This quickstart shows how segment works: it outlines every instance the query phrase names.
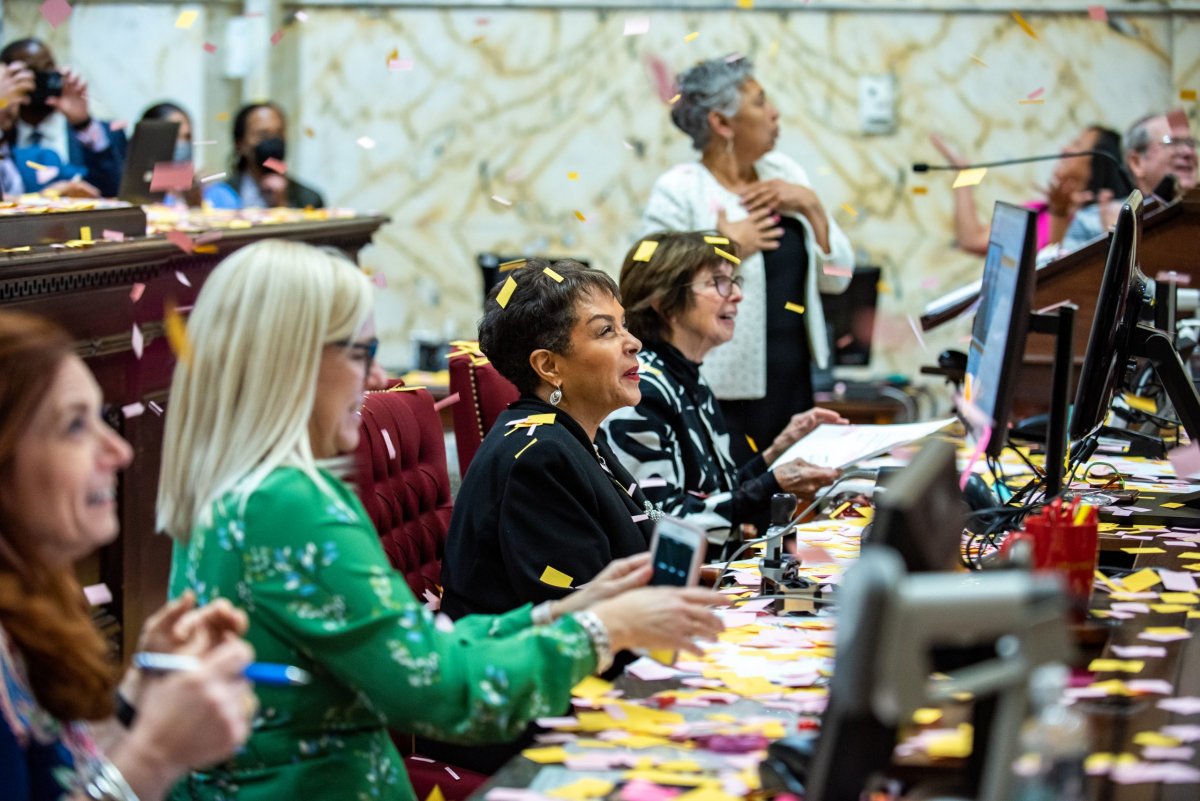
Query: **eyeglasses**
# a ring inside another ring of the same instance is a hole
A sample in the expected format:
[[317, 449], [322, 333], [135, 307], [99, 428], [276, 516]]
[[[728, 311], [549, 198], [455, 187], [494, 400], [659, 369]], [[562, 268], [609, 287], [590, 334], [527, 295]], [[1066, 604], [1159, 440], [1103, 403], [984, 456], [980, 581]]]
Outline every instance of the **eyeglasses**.
[[378, 338], [374, 338], [364, 341], [342, 340], [330, 343], [335, 346], [343, 347], [362, 355], [366, 357], [366, 368], [369, 373], [376, 356], [379, 344]]
[[740, 275], [736, 276], [720, 275], [714, 275], [710, 280], [697, 284], [692, 284], [693, 289], [700, 289], [711, 286], [715, 288], [719, 296], [726, 298], [732, 294], [732, 290], [735, 285], [741, 291], [744, 284], [744, 277]]
[[1189, 150], [1196, 150], [1197, 140], [1191, 137], [1174, 137], [1168, 134], [1163, 136], [1158, 142], [1165, 147], [1176, 147]]

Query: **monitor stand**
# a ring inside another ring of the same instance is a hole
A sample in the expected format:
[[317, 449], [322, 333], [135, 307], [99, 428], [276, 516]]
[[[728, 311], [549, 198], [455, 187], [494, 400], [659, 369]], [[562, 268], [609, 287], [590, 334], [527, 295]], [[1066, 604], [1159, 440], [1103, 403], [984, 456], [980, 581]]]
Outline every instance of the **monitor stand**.
[[1150, 361], [1174, 407], [1178, 419], [1192, 441], [1200, 441], [1200, 395], [1187, 373], [1172, 337], [1166, 332], [1141, 323], [1134, 331], [1131, 352], [1133, 356], [1145, 358]]
[[1031, 312], [1028, 331], [1054, 336], [1056, 341], [1052, 375], [1050, 409], [1045, 441], [1045, 498], [1055, 497], [1062, 492], [1066, 472], [1068, 432], [1069, 389], [1073, 362], [1073, 337], [1075, 313], [1079, 307], [1069, 303], [1064, 303], [1051, 309]]

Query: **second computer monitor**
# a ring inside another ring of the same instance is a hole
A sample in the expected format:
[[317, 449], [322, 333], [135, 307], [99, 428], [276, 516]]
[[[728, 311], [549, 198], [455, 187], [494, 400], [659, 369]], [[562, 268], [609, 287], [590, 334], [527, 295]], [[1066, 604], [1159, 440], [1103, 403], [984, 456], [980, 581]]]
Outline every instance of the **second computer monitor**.
[[995, 422], [986, 452], [998, 457], [1006, 442], [1007, 428], [1012, 407], [1014, 385], [1024, 352], [1035, 282], [1036, 216], [1034, 211], [998, 201], [993, 215], [979, 303], [968, 351], [967, 378], [967, 399]]

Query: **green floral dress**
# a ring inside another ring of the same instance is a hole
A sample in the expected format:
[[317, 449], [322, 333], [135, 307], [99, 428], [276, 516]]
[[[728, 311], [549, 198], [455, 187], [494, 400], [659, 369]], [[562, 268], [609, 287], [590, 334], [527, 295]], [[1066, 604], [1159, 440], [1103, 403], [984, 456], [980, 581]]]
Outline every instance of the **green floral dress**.
[[452, 624], [424, 609], [388, 562], [369, 519], [352, 491], [328, 473], [320, 474], [329, 487], [325, 492], [301, 470], [288, 467], [274, 470], [249, 498], [235, 490], [213, 505], [213, 525], [194, 528], [188, 545], [175, 547], [170, 586], [172, 598], [191, 588], [202, 604], [223, 596], [249, 613], [249, 638], [259, 661], [293, 664], [313, 673], [313, 683], [303, 687], [257, 687], [261, 708], [248, 743], [234, 758], [211, 769], [194, 773], [174, 788], [172, 799], [261, 801], [413, 799], [413, 792], [385, 727], [467, 744], [512, 739], [534, 717], [558, 713], [569, 704], [570, 688], [595, 668], [595, 656], [587, 634], [570, 615], [547, 627], [533, 627], [529, 605], [500, 616], [471, 616]]

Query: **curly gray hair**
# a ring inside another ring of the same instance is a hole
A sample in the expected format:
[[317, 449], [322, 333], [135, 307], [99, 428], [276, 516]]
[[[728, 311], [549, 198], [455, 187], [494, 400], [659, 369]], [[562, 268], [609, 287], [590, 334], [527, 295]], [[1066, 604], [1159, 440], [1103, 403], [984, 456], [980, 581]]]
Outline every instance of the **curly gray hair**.
[[714, 110], [728, 116], [736, 115], [741, 103], [740, 88], [753, 73], [753, 64], [748, 57], [736, 55], [705, 60], [688, 69], [677, 76], [677, 90], [680, 96], [671, 109], [671, 118], [674, 124], [691, 138], [694, 148], [702, 151], [707, 147], [712, 134], [707, 115]]

